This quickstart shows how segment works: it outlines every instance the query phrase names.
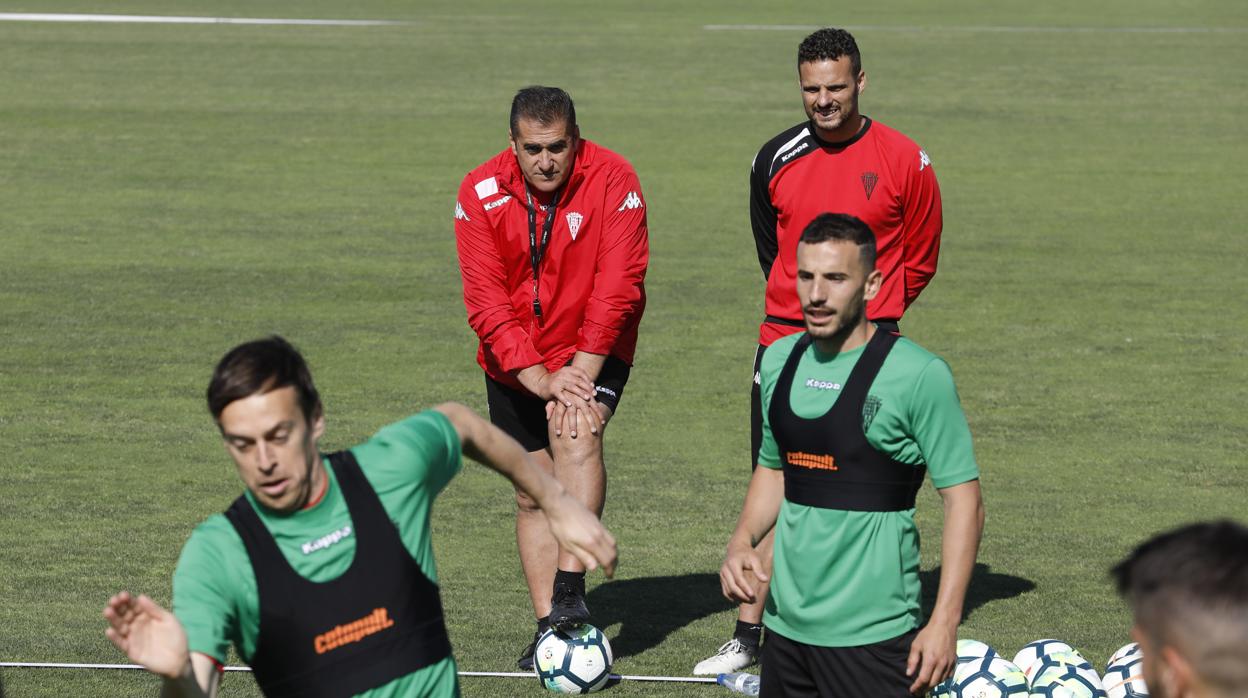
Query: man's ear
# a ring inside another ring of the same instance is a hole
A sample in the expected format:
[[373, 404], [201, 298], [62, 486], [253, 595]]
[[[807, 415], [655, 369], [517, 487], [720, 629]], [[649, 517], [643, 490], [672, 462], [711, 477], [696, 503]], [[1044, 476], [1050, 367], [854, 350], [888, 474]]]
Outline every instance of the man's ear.
[[1192, 666], [1188, 660], [1172, 646], [1164, 645], [1160, 649], [1161, 660], [1158, 673], [1160, 679], [1164, 685], [1165, 695], [1171, 698], [1190, 698], [1195, 695], [1196, 676]]

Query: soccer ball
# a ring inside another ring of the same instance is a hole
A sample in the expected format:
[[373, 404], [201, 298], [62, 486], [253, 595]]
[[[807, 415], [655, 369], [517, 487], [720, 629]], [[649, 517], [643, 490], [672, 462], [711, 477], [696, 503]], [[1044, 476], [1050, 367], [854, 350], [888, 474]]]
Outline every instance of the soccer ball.
[[1138, 643], [1133, 642], [1121, 647], [1112, 654], [1106, 663], [1107, 672], [1110, 666], [1118, 663], [1122, 660], [1128, 657], [1141, 654], [1141, 650]]
[[1142, 670], [1142, 656], [1138, 653], [1129, 654], [1115, 662], [1111, 661], [1104, 676], [1103, 682], [1108, 698], [1145, 698], [1150, 695], [1144, 680]]
[[958, 640], [956, 645], [957, 663], [953, 676], [934, 687], [930, 694], [930, 698], [959, 698], [959, 696], [975, 697], [1006, 696], [1016, 693], [1026, 695], [1026, 680], [1019, 671], [1018, 675], [1020, 690], [1016, 691], [1009, 690], [1013, 682], [1009, 677], [1001, 686], [1004, 690], [996, 690], [991, 687], [992, 682], [982, 675], [1005, 677], [1012, 670], [1018, 669], [998, 655], [996, 651], [985, 643], [974, 640]]
[[1026, 678], [1017, 666], [994, 653], [992, 655], [966, 662], [959, 662], [952, 679], [952, 698], [1006, 698], [1010, 696], [1028, 696], [1028, 687]]
[[1084, 660], [1073, 653], [1059, 653], [1045, 657], [1031, 682], [1030, 698], [1108, 698], [1094, 669]]
[[991, 658], [989, 657], [999, 656], [997, 652], [987, 644], [976, 640], [965, 639], [956, 641], [956, 653], [959, 664], [960, 663], [974, 659]]
[[1042, 639], [1030, 643], [1023, 647], [1013, 658], [1013, 663], [1022, 670], [1027, 679], [1032, 682], [1039, 667], [1039, 660], [1046, 655], [1056, 652], [1074, 652], [1078, 654], [1070, 645], [1055, 639]]
[[587, 694], [601, 689], [609, 680], [613, 657], [609, 642], [603, 633], [594, 626], [586, 624], [570, 631], [549, 630], [539, 639], [534, 652], [534, 668], [540, 683], [551, 692], [569, 694]]

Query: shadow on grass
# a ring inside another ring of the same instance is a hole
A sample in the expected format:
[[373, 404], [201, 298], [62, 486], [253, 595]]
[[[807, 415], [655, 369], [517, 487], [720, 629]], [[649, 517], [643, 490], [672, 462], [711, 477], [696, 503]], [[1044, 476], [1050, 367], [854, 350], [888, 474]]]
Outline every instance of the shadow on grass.
[[[992, 601], [1012, 598], [1035, 589], [1036, 585], [1033, 581], [1012, 575], [992, 572], [987, 564], [977, 562], [974, 567], [963, 610], [962, 621], [966, 620], [974, 610]], [[934, 605], [937, 593], [941, 568], [937, 567], [931, 570], [920, 572], [922, 588], [921, 609], [923, 619], [929, 618]]]
[[605, 628], [620, 622], [618, 633], [610, 640], [615, 658], [634, 655], [659, 645], [670, 633], [702, 618], [734, 607], [722, 596], [718, 574], [703, 573], [677, 576], [659, 576], [607, 582], [589, 592], [586, 599], [595, 625]]

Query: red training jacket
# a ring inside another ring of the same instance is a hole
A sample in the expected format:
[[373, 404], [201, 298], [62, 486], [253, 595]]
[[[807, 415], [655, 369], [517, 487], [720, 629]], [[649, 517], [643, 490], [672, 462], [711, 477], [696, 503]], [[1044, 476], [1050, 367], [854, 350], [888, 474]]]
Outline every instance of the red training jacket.
[[765, 308], [766, 318], [760, 329], [760, 344], [768, 346], [778, 338], [804, 330], [801, 305], [796, 292], [796, 250], [801, 232], [819, 213], [848, 213], [869, 224], [877, 239], [877, 267], [884, 276], [880, 293], [866, 306], [869, 319], [898, 320], [935, 274], [943, 222], [940, 192], [930, 160], [921, 148], [900, 132], [868, 119], [862, 131], [848, 141], [830, 144], [821, 140], [807, 121], [788, 129], [765, 144], [756, 156], [751, 169], [750, 216], [760, 263], [767, 281]]
[[[541, 362], [551, 373], [562, 367], [578, 351], [615, 356], [631, 365], [645, 303], [644, 278], [648, 263], [648, 236], [645, 201], [632, 165], [616, 153], [581, 139], [570, 176], [563, 186], [555, 213], [556, 219], [540, 266], [539, 285], [542, 319], [539, 325], [533, 311], [533, 285], [525, 181], [513, 151], [508, 148], [467, 174], [460, 187], [455, 210], [455, 230], [468, 322], [479, 338], [478, 362], [488, 376], [508, 386], [524, 390], [513, 373]], [[535, 200], [538, 245], [547, 213]]]

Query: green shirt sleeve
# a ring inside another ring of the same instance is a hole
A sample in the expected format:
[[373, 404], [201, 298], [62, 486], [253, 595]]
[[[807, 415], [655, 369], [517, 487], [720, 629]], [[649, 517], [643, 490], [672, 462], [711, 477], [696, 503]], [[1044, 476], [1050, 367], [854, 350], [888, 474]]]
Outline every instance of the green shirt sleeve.
[[961, 406], [950, 368], [943, 360], [934, 357], [921, 371], [915, 382], [910, 402], [909, 422], [913, 430], [911, 436], [920, 449], [934, 487], [943, 488], [978, 479], [979, 473], [974, 456], [970, 429]]
[[353, 449], [370, 482], [383, 498], [394, 488], [419, 482], [432, 500], [462, 468], [461, 445], [458, 433], [447, 417], [440, 412], [430, 409], [383, 427], [368, 441]]
[[243, 549], [242, 541], [224, 516], [217, 515], [208, 519], [194, 530], [183, 549], [173, 576], [173, 612], [185, 629], [190, 651], [209, 655], [224, 664], [230, 645], [235, 641], [237, 608], [235, 594], [238, 587], [237, 577], [244, 575], [251, 579], [250, 564]]
[[757, 466], [778, 469], [782, 467], [777, 443], [772, 432], [769, 420], [770, 405], [778, 376], [796, 340], [789, 341], [787, 337], [779, 340], [766, 348], [760, 364], [760, 400], [762, 415], [762, 435]]

